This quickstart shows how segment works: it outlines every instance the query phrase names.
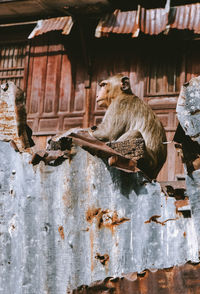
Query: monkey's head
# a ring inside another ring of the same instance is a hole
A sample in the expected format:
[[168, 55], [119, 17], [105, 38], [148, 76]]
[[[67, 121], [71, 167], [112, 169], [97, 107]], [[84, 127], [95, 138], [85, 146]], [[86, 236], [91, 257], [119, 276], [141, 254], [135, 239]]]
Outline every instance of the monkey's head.
[[126, 94], [132, 94], [132, 93], [128, 76], [123, 76], [122, 74], [118, 74], [109, 78], [106, 80], [104, 80], [99, 83], [100, 89], [98, 93], [97, 98], [96, 100], [99, 106], [102, 107], [108, 108], [111, 103], [112, 99], [114, 99], [120, 95], [120, 97], [123, 93]]

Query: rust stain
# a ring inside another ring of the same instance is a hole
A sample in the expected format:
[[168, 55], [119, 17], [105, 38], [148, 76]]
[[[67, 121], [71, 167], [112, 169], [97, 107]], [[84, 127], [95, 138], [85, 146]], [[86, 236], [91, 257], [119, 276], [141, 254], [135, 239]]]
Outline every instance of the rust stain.
[[98, 208], [90, 208], [86, 213], [86, 220], [90, 223], [92, 223], [94, 218], [98, 215], [100, 210], [102, 209]]
[[90, 223], [92, 223], [95, 218], [96, 220], [96, 222], [99, 229], [103, 228], [103, 227], [111, 229], [113, 231], [114, 228], [119, 225], [125, 222], [130, 220], [130, 219], [125, 217], [119, 218], [118, 215], [117, 211], [112, 211], [107, 209], [105, 210], [101, 210], [101, 208], [90, 208], [86, 213], [86, 220]]
[[184, 200], [179, 200], [174, 202], [176, 203], [174, 203], [176, 208], [178, 209], [179, 208], [189, 205], [189, 199], [188, 198]]
[[[12, 130], [16, 127], [12, 125], [7, 125], [6, 123], [3, 127], [5, 131], [6, 129], [7, 133], [9, 130]], [[14, 132], [13, 131], [13, 133], [14, 133]]]
[[64, 240], [65, 236], [64, 235], [64, 230], [63, 226], [60, 226], [58, 229], [59, 232], [62, 239]]
[[162, 222], [157, 220], [157, 219], [161, 217], [160, 215], [152, 215], [154, 216], [150, 217], [150, 219], [144, 222], [145, 224], [153, 222], [160, 224], [164, 226], [166, 223], [166, 222], [176, 220], [179, 218], [171, 218], [166, 220]]
[[184, 231], [183, 236], [186, 237], [186, 232], [185, 233]]
[[62, 198], [63, 202], [65, 206], [68, 206], [68, 200], [67, 193], [65, 193]]
[[64, 193], [62, 198], [63, 202], [66, 207], [70, 207], [71, 205], [71, 195], [69, 190]]
[[4, 116], [4, 119], [7, 121], [14, 121], [15, 117], [14, 119], [14, 116]]
[[145, 294], [149, 294], [153, 293], [155, 294], [168, 293], [172, 294], [181, 293], [189, 294], [194, 293], [196, 294], [199, 293], [199, 286], [200, 264], [193, 264], [188, 262], [184, 265], [180, 266], [176, 266], [169, 268], [159, 269], [154, 271], [146, 270], [140, 273], [135, 272], [126, 274], [121, 277], [115, 277], [115, 278], [108, 276], [103, 280], [99, 280], [94, 282], [90, 285], [83, 285], [73, 290], [73, 294], [93, 293], [98, 294], [102, 293], [131, 294], [136, 293]]
[[100, 255], [98, 252], [95, 257], [95, 258], [99, 260], [102, 265], [107, 265], [107, 264], [109, 260], [109, 255], [108, 254]]
[[[3, 101], [0, 102], [0, 107], [1, 109], [6, 108], [8, 108], [8, 106], [7, 102]], [[3, 113], [3, 111], [0, 112]]]
[[89, 231], [89, 228], [85, 228], [87, 229], [83, 229], [82, 231], [87, 232]]

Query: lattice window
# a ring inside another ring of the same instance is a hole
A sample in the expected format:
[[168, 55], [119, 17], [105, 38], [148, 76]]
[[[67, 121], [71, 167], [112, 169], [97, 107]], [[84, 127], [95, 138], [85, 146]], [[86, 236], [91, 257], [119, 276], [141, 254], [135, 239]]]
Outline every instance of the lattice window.
[[0, 83], [4, 83], [4, 82], [9, 80], [13, 81], [16, 85], [22, 88], [23, 88], [24, 68], [26, 49], [25, 45], [19, 44], [18, 45], [14, 44], [16, 45], [1, 46], [0, 49]]

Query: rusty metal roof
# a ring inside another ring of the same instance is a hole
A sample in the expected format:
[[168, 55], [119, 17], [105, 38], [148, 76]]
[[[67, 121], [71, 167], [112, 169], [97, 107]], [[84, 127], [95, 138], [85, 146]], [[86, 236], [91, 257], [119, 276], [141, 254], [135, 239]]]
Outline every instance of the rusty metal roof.
[[140, 31], [146, 34], [155, 35], [159, 34], [165, 30], [168, 22], [168, 12], [165, 8], [149, 9], [142, 8], [138, 5], [138, 10], [121, 12], [120, 10], [116, 10], [113, 14], [108, 15], [104, 18], [101, 19], [96, 29], [95, 37], [102, 37], [107, 36], [111, 33], [122, 34], [132, 34], [132, 37], [138, 37]]
[[166, 28], [168, 21], [168, 11], [165, 10], [167, 9], [161, 8], [153, 9], [149, 9], [141, 8], [140, 21], [140, 29], [143, 33], [151, 35], [156, 35], [162, 33]]
[[113, 14], [108, 14], [103, 18], [100, 21], [96, 29], [95, 36], [98, 37], [108, 36], [110, 33], [123, 34], [132, 34], [132, 37], [137, 37], [139, 32], [139, 10], [137, 10], [122, 12], [119, 10], [115, 10]]
[[[103, 37], [107, 37], [111, 34], [130, 34], [133, 38], [138, 36], [140, 31], [146, 34], [153, 35], [157, 35], [165, 31], [170, 28], [174, 29], [185, 30], [183, 29], [193, 30], [195, 34], [200, 34], [200, 3], [196, 3], [198, 4], [194, 4], [179, 6], [172, 8], [174, 13], [173, 23], [169, 24], [169, 7], [152, 9], [146, 9], [140, 6], [139, 5], [137, 10], [127, 11], [115, 10], [112, 14], [108, 14], [101, 18], [97, 26], [95, 34], [97, 38]], [[69, 34], [73, 25], [73, 19], [69, 16], [64, 17], [60, 17], [43, 20], [39, 20], [36, 26], [29, 36], [29, 40], [37, 36], [53, 31], [61, 31], [65, 35]]]
[[120, 10], [115, 10], [113, 14], [108, 14], [100, 20], [96, 30], [95, 37], [108, 37], [110, 33], [119, 34], [132, 34], [132, 37], [137, 37], [140, 31], [146, 34], [153, 35], [157, 35], [161, 33], [166, 31], [171, 28], [193, 30], [196, 34], [200, 33], [200, 3], [194, 4], [174, 7], [170, 9], [173, 9], [174, 15], [173, 21], [169, 25], [170, 8], [166, 6], [165, 8], [148, 9], [138, 6], [138, 10], [121, 12]]
[[29, 36], [28, 38], [31, 39], [37, 36], [53, 31], [62, 31], [63, 36], [64, 35], [68, 35], [70, 32], [73, 25], [73, 22], [72, 17], [68, 16], [64, 17], [60, 17], [43, 20], [39, 20], [36, 26]]
[[175, 28], [180, 30], [189, 29], [187, 30], [192, 30], [195, 32], [193, 33], [199, 34], [200, 32], [200, 3], [198, 3], [196, 4], [187, 5], [181, 6], [177, 6], [176, 9], [175, 18], [173, 22], [170, 26], [171, 28]]

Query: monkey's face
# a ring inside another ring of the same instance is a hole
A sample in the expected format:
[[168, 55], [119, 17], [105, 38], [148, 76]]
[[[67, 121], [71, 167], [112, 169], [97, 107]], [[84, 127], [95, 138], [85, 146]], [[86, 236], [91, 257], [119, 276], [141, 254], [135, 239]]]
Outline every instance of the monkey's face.
[[96, 100], [99, 106], [102, 107], [108, 108], [111, 103], [113, 99], [115, 99], [123, 94], [132, 94], [131, 88], [130, 87], [129, 78], [120, 74], [109, 78], [110, 79], [104, 80], [99, 84], [100, 88], [100, 89], [98, 92], [97, 98]]
[[97, 101], [99, 107], [103, 107], [108, 108], [109, 104], [110, 106], [109, 91], [109, 82], [107, 80], [103, 80], [105, 81], [100, 82], [99, 87], [100, 85], [100, 91], [99, 89], [97, 97], [96, 101]]

